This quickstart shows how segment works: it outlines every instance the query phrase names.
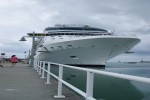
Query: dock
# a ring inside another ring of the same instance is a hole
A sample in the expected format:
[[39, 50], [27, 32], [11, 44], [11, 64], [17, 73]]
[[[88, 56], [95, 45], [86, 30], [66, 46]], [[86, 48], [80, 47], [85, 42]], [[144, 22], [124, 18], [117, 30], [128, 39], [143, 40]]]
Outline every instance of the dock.
[[34, 67], [29, 67], [28, 64], [24, 64], [18, 63], [17, 64], [15, 67], [11, 67], [11, 64], [5, 64], [4, 67], [0, 67], [0, 100], [83, 100], [83, 98], [65, 86], [63, 86], [63, 95], [67, 96], [66, 97], [62, 99], [63, 98], [59, 99], [54, 98], [54, 97], [57, 93], [57, 91], [58, 81], [53, 78], [51, 78], [51, 83], [53, 84], [45, 84], [46, 80], [46, 79], [39, 78], [42, 77], [32, 68]]

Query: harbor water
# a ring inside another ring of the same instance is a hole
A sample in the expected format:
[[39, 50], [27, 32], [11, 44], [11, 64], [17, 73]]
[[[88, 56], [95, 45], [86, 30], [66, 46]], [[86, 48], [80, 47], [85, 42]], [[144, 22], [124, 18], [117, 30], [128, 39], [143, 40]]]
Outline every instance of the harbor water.
[[[98, 100], [150, 100], [150, 84], [147, 84], [133, 81], [129, 81], [124, 79], [120, 79], [112, 77], [105, 76], [103, 75], [95, 74], [94, 77], [94, 92], [93, 90], [94, 98], [96, 98]], [[127, 63], [109, 62], [108, 64], [107, 62], [105, 69], [96, 68], [92, 67], [95, 69], [99, 70], [103, 70], [111, 72], [121, 73], [124, 74], [140, 76], [145, 77], [149, 77], [150, 79], [150, 63], [139, 63], [131, 64]], [[64, 68], [64, 74], [63, 79], [78, 88], [85, 92], [86, 90], [86, 72], [68, 68]], [[58, 75], [58, 67], [56, 66], [52, 66], [51, 71], [53, 73], [57, 75]]]

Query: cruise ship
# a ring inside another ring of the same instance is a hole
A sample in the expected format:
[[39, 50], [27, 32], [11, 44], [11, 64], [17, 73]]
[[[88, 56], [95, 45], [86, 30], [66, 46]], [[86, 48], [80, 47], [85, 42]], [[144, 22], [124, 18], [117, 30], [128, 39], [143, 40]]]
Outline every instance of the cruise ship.
[[65, 24], [61, 25], [56, 25], [53, 27], [46, 27], [43, 33], [28, 33], [29, 36], [33, 36], [33, 35], [37, 37], [36, 42], [36, 53], [34, 57], [36, 59], [44, 61], [48, 61], [58, 63], [71, 65], [78, 66], [85, 66], [89, 67], [94, 66], [105, 66], [106, 61], [120, 54], [124, 53], [128, 51], [138, 43], [140, 42], [140, 38], [139, 40], [136, 36], [130, 35], [119, 35], [113, 32], [108, 32], [107, 30], [86, 25], [72, 25]]

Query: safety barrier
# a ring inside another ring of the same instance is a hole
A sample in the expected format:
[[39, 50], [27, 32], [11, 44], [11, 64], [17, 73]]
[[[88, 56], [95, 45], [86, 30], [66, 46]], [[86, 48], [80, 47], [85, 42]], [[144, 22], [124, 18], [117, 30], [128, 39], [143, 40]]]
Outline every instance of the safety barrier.
[[[96, 74], [100, 74], [102, 75], [114, 77], [128, 80], [141, 82], [150, 84], [150, 78], [136, 76], [123, 74], [111, 72], [109, 72], [97, 70], [85, 68], [83, 68], [72, 66], [66, 65], [55, 63], [43, 61], [35, 60], [34, 63], [34, 68], [41, 76], [42, 74], [41, 78], [45, 78], [45, 73], [47, 73], [46, 80], [46, 84], [51, 84], [50, 77], [50, 75], [57, 79], [58, 81], [58, 91], [56, 96], [53, 97], [56, 98], [65, 98], [64, 94], [63, 96], [62, 93], [62, 84], [64, 84], [82, 96], [85, 97], [86, 100], [96, 100], [93, 96], [93, 90], [94, 76], [95, 72]], [[74, 86], [63, 80], [63, 69], [64, 67], [74, 69], [85, 71], [87, 72], [86, 90], [86, 92], [84, 92]], [[51, 72], [51, 65], [58, 65], [59, 67], [59, 75], [57, 76], [52, 73]], [[47, 68], [45, 67], [46, 63], [48, 65]]]

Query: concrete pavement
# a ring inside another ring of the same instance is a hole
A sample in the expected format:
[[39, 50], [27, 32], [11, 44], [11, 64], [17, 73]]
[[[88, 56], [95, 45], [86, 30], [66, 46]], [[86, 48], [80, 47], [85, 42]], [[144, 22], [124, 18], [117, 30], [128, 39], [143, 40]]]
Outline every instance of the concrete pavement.
[[79, 100], [83, 99], [83, 98], [79, 96], [75, 93], [69, 90], [68, 88], [64, 87], [63, 88], [63, 95], [67, 96], [65, 97], [67, 98], [61, 99], [56, 99], [52, 97], [57, 94], [57, 81], [51, 78], [51, 80], [52, 84], [45, 85], [46, 79], [41, 79], [39, 75], [32, 67], [28, 67], [28, 65], [26, 64], [22, 64], [18, 63], [15, 67], [11, 67], [11, 65], [9, 64], [4, 65], [4, 67], [0, 67], [0, 100]]

